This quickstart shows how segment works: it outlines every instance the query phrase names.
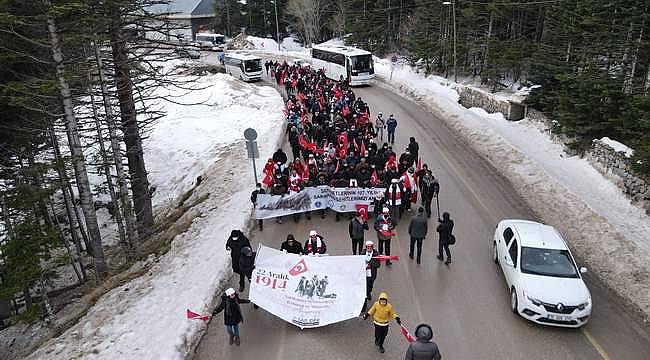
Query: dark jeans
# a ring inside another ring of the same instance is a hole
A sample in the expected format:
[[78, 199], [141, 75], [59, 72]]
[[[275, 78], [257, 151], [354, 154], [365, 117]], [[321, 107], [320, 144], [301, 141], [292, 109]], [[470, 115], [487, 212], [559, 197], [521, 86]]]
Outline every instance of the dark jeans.
[[447, 257], [447, 261], [451, 261], [451, 256], [449, 248], [449, 244], [445, 243], [444, 244], [442, 240], [439, 240], [439, 247], [438, 251], [439, 255], [438, 254], [439, 258], [443, 258], [443, 247]]
[[375, 327], [375, 341], [378, 346], [382, 346], [383, 348], [384, 341], [388, 333], [388, 329], [389, 327], [388, 325], [384, 326], [380, 326], [374, 323]]
[[[379, 246], [378, 250], [380, 254], [389, 256], [390, 254], [390, 245], [391, 239], [386, 239], [388, 240], [379, 240]], [[385, 251], [384, 253], [384, 249], [385, 247]]]
[[369, 300], [371, 298], [371, 294], [373, 289], [375, 278], [371, 277], [366, 277], [366, 296]]
[[395, 140], [395, 131], [388, 131], [387, 134], [387, 141], [391, 143], [392, 144], [394, 144]]
[[409, 256], [413, 258], [414, 252], [414, 247], [417, 243], [417, 262], [420, 263], [422, 250], [422, 246], [424, 238], [415, 238], [411, 237], [410, 240], [410, 245]]
[[351, 239], [352, 243], [352, 247], [353, 253], [355, 256], [357, 253], [360, 254], [363, 248], [363, 238], [359, 239]]
[[432, 198], [425, 198], [423, 195], [422, 198], [422, 205], [425, 209], [428, 218], [429, 217], [431, 216], [431, 210]]
[[246, 272], [242, 271], [240, 274], [239, 282], [240, 288], [244, 288], [245, 284], [245, 278], [247, 277], [250, 283], [252, 276], [252, 269], [250, 272]]

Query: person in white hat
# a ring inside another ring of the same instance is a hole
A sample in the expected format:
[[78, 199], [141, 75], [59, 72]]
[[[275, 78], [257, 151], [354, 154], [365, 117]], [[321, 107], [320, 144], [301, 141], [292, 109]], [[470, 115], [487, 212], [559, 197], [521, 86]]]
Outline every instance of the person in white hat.
[[[378, 216], [374, 224], [374, 228], [377, 233], [377, 237], [379, 244], [379, 253], [385, 255], [390, 256], [390, 244], [392, 236], [392, 231], [395, 227], [392, 216], [390, 216], [389, 209], [385, 207], [382, 212], [382, 214]], [[389, 259], [385, 264], [389, 266], [392, 265]]]
[[311, 230], [308, 238], [305, 243], [304, 250], [305, 254], [309, 255], [322, 254], [326, 254], [327, 248], [323, 237], [318, 234], [316, 230]]
[[371, 294], [373, 287], [375, 281], [377, 276], [377, 270], [380, 266], [380, 261], [374, 257], [380, 255], [374, 247], [374, 243], [368, 239], [365, 243], [365, 248], [359, 254], [365, 256], [366, 266], [366, 281], [367, 287], [366, 296], [366, 300], [371, 300]]
[[222, 311], [224, 311], [224, 324], [229, 337], [229, 343], [231, 346], [234, 342], [238, 347], [240, 344], [240, 340], [239, 323], [243, 322], [243, 318], [240, 306], [239, 304], [246, 303], [250, 303], [250, 300], [239, 298], [236, 292], [233, 288], [228, 288], [222, 296], [220, 304], [215, 309], [212, 313], [213, 318]]

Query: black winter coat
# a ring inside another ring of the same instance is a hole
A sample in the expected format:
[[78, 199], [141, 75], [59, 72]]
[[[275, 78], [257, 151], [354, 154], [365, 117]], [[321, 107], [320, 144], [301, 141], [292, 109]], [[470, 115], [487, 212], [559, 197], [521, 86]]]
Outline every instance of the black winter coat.
[[281, 245], [280, 251], [281, 250], [286, 250], [288, 254], [289, 253], [295, 254], [299, 254], [299, 255], [304, 253], [303, 250], [302, 246], [300, 242], [294, 240], [293, 242], [293, 246], [289, 245], [289, 242], [285, 240]]
[[244, 320], [242, 315], [240, 305], [238, 304], [245, 303], [250, 303], [250, 300], [244, 299], [240, 299], [236, 294], [234, 299], [232, 299], [226, 295], [224, 293], [221, 298], [221, 301], [217, 308], [213, 311], [212, 315], [215, 316], [224, 310], [224, 325], [237, 325]]
[[240, 256], [239, 261], [239, 269], [242, 274], [251, 274], [254, 268], [255, 257], [256, 253], [252, 251], [252, 256], [247, 256], [243, 254]]
[[438, 347], [434, 342], [421, 340], [417, 340], [416, 342], [411, 343], [406, 353], [405, 360], [441, 360], [441, 355], [439, 351]]
[[409, 235], [413, 238], [425, 238], [428, 230], [427, 219], [423, 214], [419, 214], [416, 216], [412, 217], [409, 227], [408, 231]]
[[451, 220], [444, 221], [446, 220], [441, 221], [436, 230], [439, 234], [439, 237], [443, 244], [448, 244], [451, 235], [453, 230], [454, 224], [453, 220], [449, 219]]
[[[367, 270], [368, 268], [371, 270], [371, 274], [370, 279], [375, 280], [377, 276], [377, 269], [381, 266], [379, 260], [373, 257], [379, 256], [378, 255], [380, 254], [376, 251], [378, 250], [373, 249], [372, 257], [370, 261], [367, 265]], [[365, 256], [367, 253], [367, 248], [364, 248], [359, 254]]]
[[369, 228], [368, 223], [364, 221], [363, 223], [359, 222], [358, 218], [356, 217], [355, 217], [350, 221], [349, 226], [349, 234], [351, 239], [359, 239], [363, 240], [364, 238], [364, 231], [369, 230]]
[[232, 268], [235, 273], [239, 273], [239, 260], [241, 253], [241, 249], [246, 246], [251, 247], [250, 241], [242, 234], [244, 233], [239, 232], [237, 241], [233, 239], [232, 234], [228, 239], [226, 243], [226, 249], [231, 251], [231, 260]]

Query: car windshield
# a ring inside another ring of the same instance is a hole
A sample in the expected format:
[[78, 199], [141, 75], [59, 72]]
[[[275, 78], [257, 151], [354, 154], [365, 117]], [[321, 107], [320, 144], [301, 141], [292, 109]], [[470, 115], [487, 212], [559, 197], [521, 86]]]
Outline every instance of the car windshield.
[[368, 71], [373, 68], [372, 55], [360, 55], [358, 56], [354, 56], [350, 57], [352, 69], [354, 70], [361, 71]]
[[248, 72], [252, 72], [261, 71], [261, 61], [258, 59], [254, 60], [246, 60], [245, 63], [245, 71]]
[[579, 278], [578, 272], [568, 250], [547, 249], [528, 247], [522, 247], [521, 252], [521, 272], [536, 275], [567, 278]]

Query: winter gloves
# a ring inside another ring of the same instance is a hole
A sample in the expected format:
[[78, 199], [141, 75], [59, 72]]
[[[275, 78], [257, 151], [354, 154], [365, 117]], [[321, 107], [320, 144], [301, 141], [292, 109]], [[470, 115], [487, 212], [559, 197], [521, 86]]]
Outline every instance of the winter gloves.
[[401, 325], [401, 321], [400, 317], [396, 317], [395, 319], [398, 324]]
[[369, 316], [368, 313], [364, 313], [362, 316], [363, 320], [366, 320], [368, 317]]

